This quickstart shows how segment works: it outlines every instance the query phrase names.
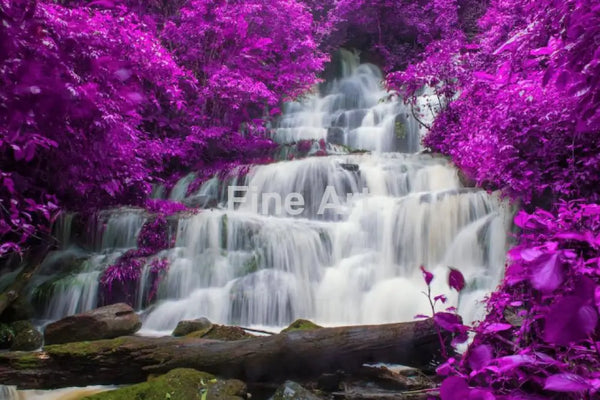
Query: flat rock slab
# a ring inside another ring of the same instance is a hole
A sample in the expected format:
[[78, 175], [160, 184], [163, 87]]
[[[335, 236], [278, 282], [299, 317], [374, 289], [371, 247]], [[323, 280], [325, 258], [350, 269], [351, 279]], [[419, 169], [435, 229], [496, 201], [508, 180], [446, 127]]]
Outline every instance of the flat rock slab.
[[139, 317], [131, 307], [123, 302], [98, 308], [85, 313], [73, 315], [57, 321], [48, 325], [44, 333], [45, 345], [66, 343], [105, 339], [110, 339], [135, 333], [142, 325]]

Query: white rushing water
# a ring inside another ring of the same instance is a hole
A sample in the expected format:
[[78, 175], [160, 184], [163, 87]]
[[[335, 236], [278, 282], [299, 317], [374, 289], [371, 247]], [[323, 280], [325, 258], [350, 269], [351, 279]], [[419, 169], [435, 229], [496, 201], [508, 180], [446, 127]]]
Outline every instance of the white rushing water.
[[[213, 208], [177, 219], [175, 247], [159, 254], [170, 259], [170, 268], [159, 289], [157, 303], [143, 311], [143, 333], [169, 333], [180, 320], [205, 316], [214, 322], [250, 326], [282, 327], [301, 317], [326, 325], [377, 323], [412, 320], [415, 315], [430, 313], [429, 302], [422, 292], [426, 289], [419, 266], [424, 265], [435, 274], [432, 293], [449, 295], [448, 306], [456, 306], [467, 322], [481, 317], [482, 307], [479, 301], [499, 283], [503, 270], [510, 210], [495, 195], [462, 186], [455, 168], [445, 158], [419, 153], [421, 131], [409, 108], [382, 89], [380, 70], [369, 64], [360, 65], [354, 54], [342, 53], [343, 77], [327, 84], [323, 90], [286, 106], [274, 139], [287, 144], [311, 138], [372, 152], [307, 158], [250, 167], [248, 173], [230, 181], [250, 187], [234, 210], [228, 209], [225, 186], [215, 177], [194, 193], [187, 193], [194, 176], [185, 177], [166, 197], [177, 200], [212, 199]], [[126, 209], [103, 213], [94, 243], [84, 252], [71, 237], [69, 219], [58, 228], [67, 246], [47, 259], [36, 285], [54, 277], [52, 292], [43, 317], [50, 320], [97, 306], [98, 280], [103, 270], [127, 249], [133, 248], [146, 216], [138, 210]], [[449, 265], [462, 271], [468, 286], [460, 297], [446, 285]], [[77, 258], [87, 258], [76, 274], [55, 280], [57, 267]], [[303, 211], [279, 210], [277, 201], [296, 193], [304, 199]], [[143, 280], [138, 297], [138, 307], [143, 306], [142, 297], [149, 285]]]
[[95, 386], [66, 388], [50, 390], [17, 390], [17, 388], [13, 386], [5, 386], [0, 384], [0, 399], [5, 400], [79, 400], [87, 396], [89, 396], [109, 390], [114, 389], [114, 386]]

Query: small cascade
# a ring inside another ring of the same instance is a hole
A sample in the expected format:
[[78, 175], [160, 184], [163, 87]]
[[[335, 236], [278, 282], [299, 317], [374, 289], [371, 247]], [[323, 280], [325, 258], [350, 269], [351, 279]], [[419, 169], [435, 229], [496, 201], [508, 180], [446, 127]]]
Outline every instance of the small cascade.
[[[170, 332], [180, 320], [206, 317], [218, 323], [252, 326], [282, 327], [301, 317], [326, 325], [381, 323], [412, 320], [415, 315], [430, 313], [429, 302], [422, 292], [426, 289], [419, 266], [424, 265], [436, 275], [431, 287], [434, 294], [447, 294], [449, 306], [456, 306], [467, 323], [483, 316], [481, 301], [499, 282], [503, 272], [511, 210], [495, 195], [461, 185], [456, 169], [443, 157], [418, 152], [422, 133], [409, 108], [382, 87], [382, 73], [373, 65], [359, 63], [355, 53], [341, 52], [341, 75], [304, 99], [287, 104], [273, 138], [284, 147], [304, 142], [330, 153], [245, 168], [228, 178], [211, 178], [193, 193], [188, 190], [196, 175], [185, 176], [169, 193], [158, 189], [153, 196], [180, 201], [199, 208], [197, 213], [172, 216], [174, 247], [160, 252], [170, 265], [157, 290], [155, 302], [148, 308], [143, 298], [152, 284], [148, 265], [144, 269], [135, 304], [141, 312], [144, 334], [162, 334]], [[137, 236], [150, 215], [134, 208], [100, 212], [88, 248], [70, 240], [73, 221], [66, 216], [56, 227], [65, 247], [47, 257], [32, 287], [32, 295], [43, 310], [42, 319], [52, 320], [97, 306], [100, 276], [124, 252], [136, 247]], [[459, 295], [445, 284], [450, 267], [462, 270], [468, 287]]]
[[123, 208], [118, 210], [104, 211], [99, 213], [83, 244], [73, 239], [76, 235], [73, 231], [72, 222], [75, 216], [71, 214], [62, 215], [58, 220], [55, 230], [62, 246], [60, 250], [52, 252], [45, 258], [39, 270], [30, 283], [30, 297], [33, 304], [42, 309], [39, 316], [42, 321], [52, 321], [63, 317], [92, 309], [98, 307], [99, 281], [104, 270], [128, 250], [135, 248], [137, 244], [137, 237], [147, 217], [143, 210]]
[[381, 71], [373, 64], [360, 64], [358, 54], [345, 50], [341, 50], [339, 56], [342, 72], [340, 77], [327, 84], [321, 93], [315, 93], [297, 101], [285, 104], [283, 117], [273, 139], [280, 143], [290, 143], [302, 140], [321, 140], [346, 146], [350, 148], [374, 151], [395, 151], [410, 153], [420, 150], [420, 134], [418, 122], [411, 115], [410, 107], [405, 105], [395, 96], [386, 91], [382, 86], [383, 78]]

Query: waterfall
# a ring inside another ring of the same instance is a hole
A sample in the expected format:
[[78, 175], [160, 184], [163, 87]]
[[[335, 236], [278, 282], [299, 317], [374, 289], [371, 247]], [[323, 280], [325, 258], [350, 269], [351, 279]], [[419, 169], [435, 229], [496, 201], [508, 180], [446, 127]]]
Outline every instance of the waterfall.
[[[334, 150], [328, 154], [253, 166], [233, 178], [208, 180], [196, 192], [188, 193], [195, 175], [187, 175], [167, 194], [162, 187], [153, 195], [203, 207], [195, 214], [178, 216], [174, 225], [175, 246], [160, 253], [171, 265], [159, 288], [155, 304], [145, 309], [141, 294], [137, 302], [143, 317], [143, 332], [150, 334], [170, 332], [180, 320], [205, 316], [214, 322], [247, 326], [282, 327], [301, 317], [326, 325], [381, 323], [412, 320], [416, 314], [430, 314], [429, 301], [422, 292], [426, 289], [419, 266], [424, 265], [435, 274], [431, 292], [449, 296], [447, 306], [457, 306], [467, 323], [483, 316], [481, 300], [501, 281], [511, 213], [508, 206], [495, 194], [463, 186], [453, 165], [445, 158], [420, 152], [421, 128], [410, 108], [383, 88], [381, 71], [373, 65], [359, 63], [356, 53], [341, 52], [341, 76], [301, 99], [286, 104], [273, 138], [285, 149], [310, 140], [309, 146]], [[98, 282], [101, 272], [126, 251], [136, 246], [136, 238], [148, 217], [142, 210], [122, 209], [100, 213], [96, 237], [87, 248], [66, 239], [64, 248], [47, 257], [32, 288], [32, 296], [46, 293], [43, 318], [52, 320], [97, 306]], [[448, 266], [461, 270], [468, 285], [460, 295], [447, 287]], [[72, 220], [66, 217], [58, 226], [61, 238], [71, 238]], [[304, 200], [291, 208], [283, 204], [293, 195]], [[75, 263], [71, 273], [57, 272], [62, 265]], [[149, 286], [145, 273], [138, 292], [144, 294]], [[226, 190], [231, 185], [239, 186], [233, 191]]]

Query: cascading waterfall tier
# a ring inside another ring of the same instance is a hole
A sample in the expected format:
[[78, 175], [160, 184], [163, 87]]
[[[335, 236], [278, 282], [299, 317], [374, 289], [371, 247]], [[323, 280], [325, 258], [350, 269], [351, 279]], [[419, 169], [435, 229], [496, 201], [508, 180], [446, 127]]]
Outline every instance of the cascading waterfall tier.
[[[446, 295], [468, 322], [481, 316], [482, 307], [477, 303], [498, 284], [503, 270], [510, 210], [496, 195], [462, 186], [455, 168], [444, 158], [419, 152], [420, 128], [409, 109], [382, 88], [380, 71], [373, 65], [359, 65], [355, 54], [342, 52], [342, 76], [317, 93], [287, 105], [273, 139], [285, 145], [311, 139], [372, 152], [303, 158], [256, 166], [228, 180], [210, 179], [194, 193], [187, 193], [194, 176], [185, 177], [170, 193], [171, 200], [190, 201], [200, 198], [214, 207], [200, 210], [194, 215], [181, 215], [174, 220], [175, 246], [158, 254], [169, 259], [170, 267], [158, 290], [156, 303], [142, 311], [144, 333], [170, 332], [180, 320], [204, 316], [219, 323], [259, 326], [281, 327], [300, 317], [326, 325], [377, 323], [412, 320], [415, 315], [430, 313], [428, 300], [421, 292], [426, 289], [419, 267], [423, 264], [435, 274], [433, 293]], [[52, 320], [97, 306], [98, 280], [104, 270], [127, 250], [135, 247], [136, 238], [148, 216], [141, 210], [122, 209], [102, 213], [98, 237], [87, 248], [70, 241], [70, 219], [64, 219], [59, 228], [65, 247], [47, 258], [32, 288], [32, 296], [43, 296], [45, 288], [50, 293], [43, 317]], [[445, 285], [449, 265], [462, 271], [468, 286], [459, 296]], [[305, 200], [302, 205], [289, 210], [278, 202], [295, 195]], [[145, 293], [149, 288], [147, 266], [138, 293]], [[63, 268], [70, 263], [78, 265], [71, 273]], [[227, 185], [241, 186], [228, 194]], [[145, 305], [140, 295], [137, 301], [140, 309]]]
[[339, 61], [341, 65], [341, 78], [328, 82], [323, 90], [324, 94], [315, 93], [295, 102], [286, 103], [284, 113], [273, 139], [280, 143], [290, 143], [302, 140], [324, 140], [351, 148], [373, 151], [398, 151], [408, 153], [420, 150], [420, 136], [417, 122], [412, 116], [412, 110], [387, 91], [382, 86], [383, 77], [380, 70], [372, 64], [359, 64], [358, 55], [342, 49], [339, 54]]

